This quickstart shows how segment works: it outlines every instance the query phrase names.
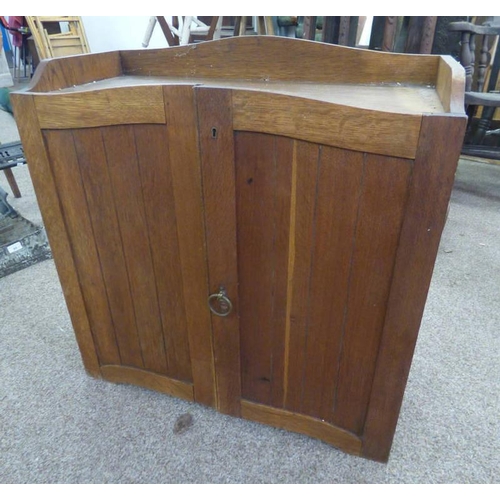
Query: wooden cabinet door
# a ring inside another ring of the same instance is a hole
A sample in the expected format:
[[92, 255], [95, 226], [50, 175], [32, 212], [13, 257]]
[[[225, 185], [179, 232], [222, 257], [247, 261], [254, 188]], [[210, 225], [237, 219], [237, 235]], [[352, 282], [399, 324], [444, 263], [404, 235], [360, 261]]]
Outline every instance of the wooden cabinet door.
[[[217, 378], [223, 403], [233, 414], [315, 436], [355, 453], [360, 453], [364, 425], [369, 402], [413, 161], [327, 145], [282, 134], [259, 131], [259, 123], [242, 125], [248, 130], [238, 130], [240, 109], [232, 108], [231, 91], [199, 88], [197, 92], [210, 284], [213, 293], [223, 286], [235, 310], [225, 318], [212, 315]], [[283, 121], [278, 108], [273, 117], [276, 123]]]
[[[101, 376], [114, 381], [134, 383], [213, 406], [215, 402], [215, 394], [210, 317], [207, 308], [207, 268], [196, 116], [192, 87], [154, 87], [105, 90], [84, 94], [53, 96], [45, 100], [35, 98], [35, 104], [41, 113], [41, 133], [48, 160], [43, 182], [52, 177], [72, 256], [55, 251], [55, 260], [60, 268], [70, 261], [76, 274], [78, 287], [64, 286], [69, 295], [81, 294], [93, 345], [82, 349], [83, 356], [96, 355]], [[104, 103], [109, 112], [96, 115], [85, 111]], [[58, 111], [57, 122], [43, 111], [44, 105]], [[59, 236], [49, 230], [49, 236], [54, 242]], [[77, 335], [83, 338], [82, 328], [77, 325]]]

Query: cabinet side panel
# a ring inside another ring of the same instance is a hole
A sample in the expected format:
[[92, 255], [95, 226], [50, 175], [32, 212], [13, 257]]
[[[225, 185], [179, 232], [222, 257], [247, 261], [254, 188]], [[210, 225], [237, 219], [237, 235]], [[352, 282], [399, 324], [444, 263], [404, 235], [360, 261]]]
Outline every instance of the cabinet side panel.
[[444, 224], [466, 124], [466, 117], [424, 116], [419, 144], [419, 151], [415, 163], [395, 265], [393, 279], [368, 412], [363, 437], [363, 454], [372, 459], [387, 461], [391, 447], [416, 341], [431, 279], [435, 260]]
[[349, 279], [347, 306], [340, 357], [338, 379], [334, 403], [333, 423], [356, 434], [361, 433], [373, 379], [376, 359], [385, 315], [395, 256], [397, 248], [412, 166], [412, 161], [373, 155], [365, 155], [365, 167], [358, 219], [354, 241], [352, 268]]
[[105, 283], [109, 305], [121, 356], [121, 362], [125, 365], [143, 368], [144, 366], [137, 328], [122, 242], [111, 183], [109, 177], [101, 129], [79, 129], [72, 132], [89, 212], [101, 270]]
[[100, 376], [97, 354], [85, 307], [74, 260], [62, 213], [57, 189], [51, 171], [32, 96], [13, 95], [12, 98], [16, 120], [26, 155], [37, 198], [39, 204], [67, 305], [84, 365], [87, 371], [94, 376]]
[[146, 218], [133, 126], [104, 127], [102, 131], [109, 173], [128, 273], [145, 368], [157, 373], [168, 374], [168, 369], [156, 287], [156, 280], [151, 252], [151, 245]]
[[240, 311], [240, 328], [242, 384], [242, 398], [279, 407], [283, 406], [283, 355], [286, 301], [286, 292], [290, 213], [291, 175], [293, 140], [265, 134], [246, 132], [235, 132], [235, 143], [238, 267]]
[[169, 147], [166, 127], [162, 125], [136, 125], [134, 129], [144, 200], [145, 210], [155, 274], [168, 366], [169, 375], [179, 380], [192, 381], [187, 333], [186, 310], [184, 300], [181, 265], [177, 232], [177, 219], [175, 211], [175, 197], [172, 182], [172, 175], [169, 154]]
[[79, 279], [86, 307], [97, 348], [100, 364], [120, 364], [120, 357], [103, 278], [81, 177], [78, 162], [71, 131], [44, 131], [44, 137], [52, 170], [58, 191], [68, 233], [72, 247]]

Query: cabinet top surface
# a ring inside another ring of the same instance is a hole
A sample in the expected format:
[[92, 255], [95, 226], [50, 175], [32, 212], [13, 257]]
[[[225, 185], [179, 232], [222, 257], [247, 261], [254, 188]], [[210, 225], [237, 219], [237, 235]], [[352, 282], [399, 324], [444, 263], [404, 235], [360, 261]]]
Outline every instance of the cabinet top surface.
[[436, 89], [429, 85], [416, 85], [406, 86], [399, 84], [353, 84], [279, 81], [267, 80], [249, 80], [218, 78], [190, 78], [159, 76], [141, 76], [124, 75], [52, 91], [52, 94], [67, 94], [117, 88], [156, 85], [184, 85], [259, 91], [304, 98], [354, 107], [397, 113], [411, 114], [434, 113], [443, 113], [444, 109]]
[[362, 108], [409, 114], [446, 113], [463, 113], [464, 72], [461, 66], [449, 56], [394, 54], [281, 37], [261, 36], [245, 36], [163, 49], [132, 50], [82, 55], [42, 61], [27, 92], [44, 94], [81, 92], [122, 87], [149, 85], [200, 85], [276, 93]]

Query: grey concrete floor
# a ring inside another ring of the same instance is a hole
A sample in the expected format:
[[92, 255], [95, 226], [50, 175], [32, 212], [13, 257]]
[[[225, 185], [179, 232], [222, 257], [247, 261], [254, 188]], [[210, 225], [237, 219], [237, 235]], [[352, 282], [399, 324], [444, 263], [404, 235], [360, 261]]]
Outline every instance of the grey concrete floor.
[[[498, 483], [500, 479], [500, 165], [461, 159], [445, 227], [389, 464], [380, 464], [349, 456], [319, 441], [304, 436], [217, 414], [213, 410], [146, 390], [92, 379], [84, 372], [53, 261], [45, 261], [0, 280], [0, 483], [427, 483]], [[26, 166], [15, 170], [23, 198], [9, 201], [23, 216], [38, 224], [42, 222]], [[15, 140], [15, 124], [10, 116], [0, 111], [0, 141]], [[187, 411], [194, 416], [194, 425], [183, 435], [172, 433], [176, 418]], [[5, 178], [0, 173], [0, 185], [9, 191]]]

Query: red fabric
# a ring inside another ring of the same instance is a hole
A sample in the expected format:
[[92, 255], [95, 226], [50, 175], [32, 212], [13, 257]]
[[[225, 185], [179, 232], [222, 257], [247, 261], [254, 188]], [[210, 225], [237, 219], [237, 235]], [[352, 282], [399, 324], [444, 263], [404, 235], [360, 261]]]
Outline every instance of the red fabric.
[[[9, 27], [18, 29], [25, 26], [24, 16], [9, 16]], [[23, 38], [21, 33], [14, 31], [9, 31], [13, 36], [12, 44], [17, 47], [21, 47]]]

